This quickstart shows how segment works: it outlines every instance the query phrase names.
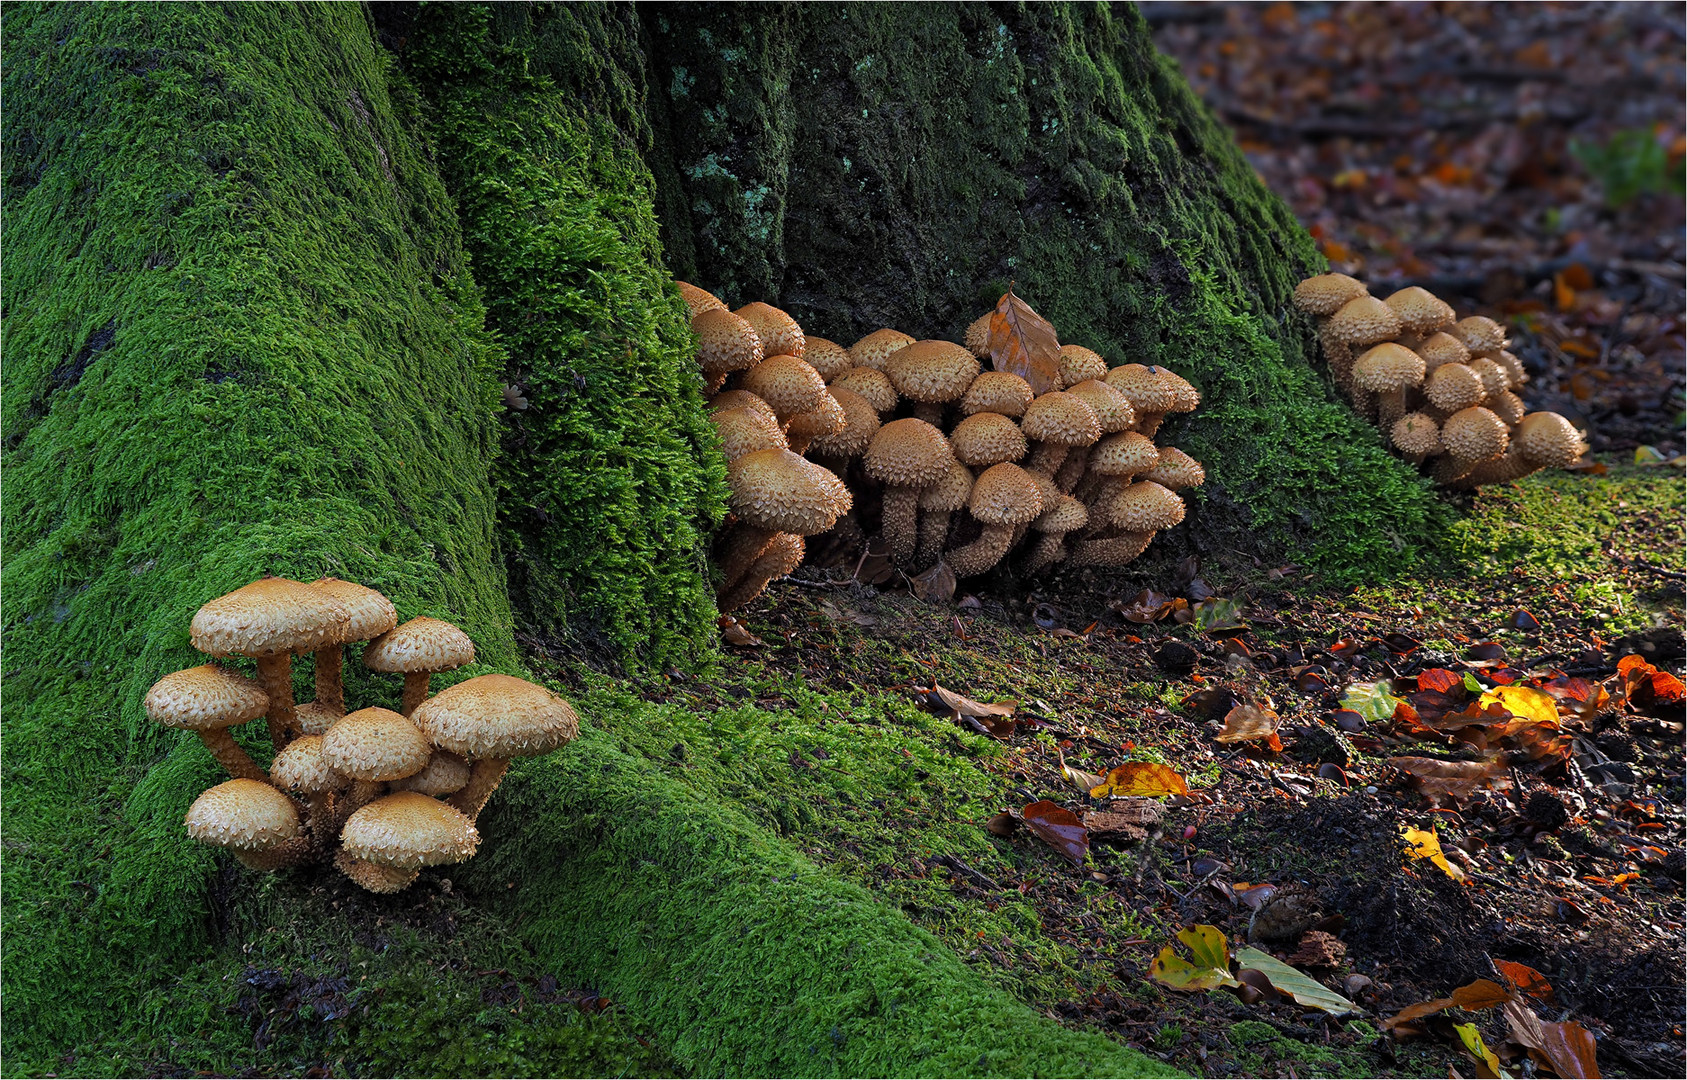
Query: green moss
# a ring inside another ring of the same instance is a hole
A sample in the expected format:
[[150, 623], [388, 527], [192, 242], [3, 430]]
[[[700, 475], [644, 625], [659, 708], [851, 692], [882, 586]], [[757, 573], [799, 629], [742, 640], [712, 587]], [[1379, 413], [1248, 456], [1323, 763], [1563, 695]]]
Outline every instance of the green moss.
[[1294, 282], [1324, 266], [1310, 239], [1249, 168], [1231, 139], [1153, 46], [1142, 18], [1125, 5], [858, 5], [808, 7], [647, 9], [658, 138], [651, 155], [669, 258], [677, 273], [738, 303], [758, 298], [785, 306], [811, 331], [847, 343], [880, 325], [953, 340], [1011, 281], [1070, 341], [1097, 349], [1112, 362], [1163, 363], [1188, 376], [1204, 393], [1202, 410], [1167, 428], [1170, 439], [1205, 461], [1209, 479], [1187, 524], [1161, 538], [1160, 548], [1281, 554], [1344, 581], [1396, 572], [1433, 547], [1443, 516], [1426, 483], [1385, 451], [1376, 431], [1353, 416], [1309, 366], [1312, 328], [1288, 306]]

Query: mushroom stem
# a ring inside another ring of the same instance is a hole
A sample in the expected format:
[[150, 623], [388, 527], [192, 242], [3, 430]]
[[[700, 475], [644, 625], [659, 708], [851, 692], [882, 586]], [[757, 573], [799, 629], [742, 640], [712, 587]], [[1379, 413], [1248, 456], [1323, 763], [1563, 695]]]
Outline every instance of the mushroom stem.
[[268, 698], [269, 705], [266, 720], [274, 749], [278, 751], [285, 748], [291, 740], [291, 730], [295, 723], [295, 708], [291, 677], [290, 653], [281, 652], [256, 658], [259, 680]]
[[[343, 827], [344, 823], [357, 810], [381, 796], [386, 791], [386, 786], [383, 782], [356, 780], [342, 798], [337, 799], [334, 817], [337, 826]], [[338, 827], [333, 831], [338, 834]]]
[[1036, 573], [1047, 567], [1064, 560], [1067, 556], [1064, 543], [1065, 533], [1043, 533], [1026, 566], [1026, 573]]
[[1474, 470], [1481, 462], [1459, 457], [1449, 453], [1436, 460], [1432, 473], [1434, 481], [1439, 484], [1450, 485], [1463, 478]]
[[1517, 447], [1512, 446], [1503, 456], [1477, 464], [1466, 474], [1451, 482], [1449, 486], [1459, 489], [1470, 489], [1486, 485], [1513, 481], [1538, 471], [1544, 467], [1539, 463], [1528, 460]]
[[1381, 391], [1376, 398], [1378, 410], [1377, 425], [1386, 432], [1395, 422], [1405, 415], [1405, 390]]
[[468, 784], [445, 801], [463, 813], [473, 822], [497, 788], [509, 766], [510, 758], [482, 758], [474, 762]]
[[1354, 359], [1351, 347], [1326, 330], [1319, 334], [1332, 379], [1342, 391], [1349, 391], [1351, 384], [1351, 373]]
[[945, 558], [957, 579], [980, 574], [996, 565], [1006, 554], [1010, 547], [1014, 530], [1012, 526], [985, 524], [978, 539], [948, 554]]
[[1030, 472], [1038, 473], [1052, 480], [1064, 462], [1069, 450], [1068, 446], [1047, 440], [1038, 442], [1025, 468]]
[[802, 456], [813, 442], [814, 437], [805, 435], [793, 436], [787, 435], [788, 449], [792, 452]]
[[705, 373], [704, 392], [705, 396], [712, 396], [720, 391], [731, 374], [729, 370], [710, 375]]
[[377, 893], [392, 893], [400, 891], [416, 881], [420, 872], [415, 869], [402, 869], [384, 866], [357, 858], [343, 849], [335, 857], [334, 866], [355, 883], [369, 891]]
[[339, 643], [316, 650], [315, 655], [315, 687], [316, 701], [339, 717], [345, 715], [345, 705], [342, 673], [343, 661], [343, 648]]
[[918, 533], [917, 526], [919, 488], [906, 486], [886, 486], [883, 497], [881, 529], [891, 548], [892, 561], [900, 567], [910, 566], [916, 557]]
[[259, 768], [233, 737], [227, 728], [218, 728], [198, 731], [199, 737], [215, 759], [232, 777], [250, 779], [268, 783], [270, 778], [263, 769]]
[[[426, 671], [405, 672], [401, 710], [402, 714], [408, 717], [427, 699], [431, 681], [431, 673]], [[340, 708], [343, 713], [343, 700]]]
[[309, 835], [320, 850], [326, 851], [332, 848], [338, 831], [330, 791], [312, 792], [307, 798], [309, 808], [306, 826]]
[[269, 872], [314, 861], [317, 855], [317, 849], [308, 836], [297, 836], [273, 847], [258, 851], [234, 850], [235, 858], [243, 865], [254, 870]]
[[716, 606], [723, 613], [737, 609], [757, 597], [772, 580], [789, 574], [800, 562], [805, 550], [801, 536], [786, 535], [775, 538], [738, 581], [720, 594]]
[[748, 570], [777, 535], [777, 530], [768, 529], [741, 522], [726, 535], [722, 546], [723, 554], [719, 564], [722, 574], [722, 592], [731, 588]]
[[1125, 532], [1115, 537], [1084, 541], [1079, 543], [1073, 557], [1079, 565], [1118, 566], [1129, 562], [1141, 555], [1153, 538], [1155, 532]]
[[1148, 439], [1153, 439], [1166, 415], [1166, 411], [1148, 411], [1137, 413], [1137, 421], [1133, 429]]
[[918, 530], [918, 540], [915, 565], [922, 567], [929, 567], [940, 559], [947, 535], [951, 512], [946, 510], [927, 510], [919, 515]]
[[913, 416], [941, 429], [945, 404], [938, 402], [915, 402]]
[[1085, 449], [1079, 452], [1070, 452], [1053, 478], [1056, 485], [1063, 493], [1071, 493], [1080, 482], [1086, 471], [1089, 458], [1089, 451]]

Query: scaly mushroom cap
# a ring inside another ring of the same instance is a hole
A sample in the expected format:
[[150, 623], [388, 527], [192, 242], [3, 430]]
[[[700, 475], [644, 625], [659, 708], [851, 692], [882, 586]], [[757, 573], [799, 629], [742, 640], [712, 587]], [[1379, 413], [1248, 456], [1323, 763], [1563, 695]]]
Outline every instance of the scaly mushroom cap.
[[1425, 385], [1426, 396], [1435, 407], [1449, 413], [1472, 407], [1481, 402], [1487, 393], [1478, 374], [1467, 365], [1450, 363], [1436, 368]]
[[413, 791], [402, 791], [379, 798], [353, 813], [342, 830], [342, 850], [354, 858], [402, 870], [462, 862], [474, 855], [480, 836], [469, 818], [457, 809], [428, 796]]
[[196, 799], [185, 816], [186, 831], [196, 841], [239, 851], [259, 851], [274, 847], [300, 834], [301, 824], [296, 806], [291, 799], [273, 786], [252, 779], [234, 779], [209, 788]]
[[1089, 517], [1087, 509], [1082, 502], [1071, 496], [1062, 494], [1037, 517], [1031, 525], [1035, 530], [1045, 533], [1064, 534], [1080, 528], [1087, 524]]
[[963, 338], [964, 347], [981, 361], [989, 356], [989, 340], [991, 313], [986, 313], [969, 324]]
[[1013, 419], [999, 413], [981, 412], [966, 418], [954, 427], [949, 438], [955, 455], [960, 461], [972, 466], [986, 466], [1017, 460], [1025, 455], [1028, 449], [1025, 435]]
[[219, 657], [235, 654], [255, 657], [311, 652], [323, 646], [341, 643], [350, 617], [345, 608], [330, 595], [297, 581], [283, 578], [263, 578], [203, 605], [193, 617], [190, 630], [191, 641], [199, 651]]
[[330, 596], [346, 609], [349, 619], [343, 643], [369, 640], [394, 628], [397, 622], [396, 610], [390, 600], [378, 591], [353, 582], [327, 577], [311, 583], [309, 587]]
[[1397, 392], [1420, 384], [1424, 378], [1425, 362], [1419, 354], [1393, 342], [1385, 342], [1369, 349], [1356, 360], [1352, 373], [1354, 385], [1373, 392]]
[[1333, 315], [1344, 305], [1352, 300], [1368, 294], [1365, 285], [1348, 275], [1337, 273], [1329, 273], [1308, 278], [1298, 283], [1294, 291], [1293, 302], [1299, 310], [1313, 316], [1326, 317]]
[[1020, 426], [1028, 438], [1060, 446], [1089, 446], [1101, 438], [1102, 430], [1095, 412], [1083, 398], [1064, 391], [1051, 391], [1035, 399], [1021, 418]]
[[826, 388], [825, 383], [811, 366], [797, 357], [786, 354], [772, 354], [747, 371], [743, 378], [742, 388], [766, 400], [781, 421], [817, 406]]
[[1161, 377], [1173, 386], [1174, 396], [1173, 406], [1166, 411], [1173, 413], [1186, 413], [1194, 411], [1199, 405], [1201, 400], [1199, 391], [1183, 377], [1165, 368], [1160, 368]]
[[834, 473], [788, 450], [767, 450], [748, 453], [728, 463], [731, 509], [745, 522], [760, 529], [814, 536], [829, 529], [853, 505], [851, 493]]
[[908, 345], [892, 354], [886, 361], [884, 371], [900, 395], [913, 401], [929, 403], [943, 403], [960, 399], [980, 372], [979, 360], [961, 345], [941, 340], [921, 340]]
[[755, 330], [746, 320], [721, 307], [708, 309], [693, 317], [692, 328], [699, 338], [698, 359], [702, 371], [707, 375], [718, 375], [728, 372], [748, 369], [764, 360], [763, 345]]
[[676, 281], [676, 285], [683, 299], [686, 303], [693, 319], [703, 312], [711, 309], [726, 310], [727, 305], [712, 294], [702, 289], [683, 281]]
[[1420, 457], [1439, 453], [1441, 449], [1440, 428], [1433, 418], [1421, 412], [1412, 412], [1403, 416], [1393, 424], [1390, 430], [1390, 442], [1403, 453]]
[[1527, 460], [1545, 467], [1564, 467], [1573, 463], [1586, 452], [1587, 447], [1580, 434], [1566, 418], [1554, 412], [1535, 412], [1522, 418], [1517, 437], [1518, 448]]
[[1527, 382], [1527, 375], [1519, 358], [1509, 351], [1501, 350], [1492, 354], [1492, 359], [1505, 371], [1508, 381], [1508, 388], [1514, 390], [1519, 388]]
[[395, 780], [415, 774], [426, 766], [432, 751], [424, 734], [412, 720], [392, 710], [376, 707], [356, 711], [337, 720], [321, 738], [320, 755], [327, 767], [352, 779], [379, 782]]
[[1028, 382], [1018, 375], [999, 371], [983, 371], [974, 380], [961, 399], [960, 410], [966, 416], [987, 412], [996, 413], [1015, 418], [1022, 416], [1036, 396]]
[[1160, 452], [1150, 439], [1136, 432], [1120, 432], [1102, 439], [1089, 453], [1088, 468], [1096, 474], [1104, 476], [1134, 475], [1144, 473], [1157, 467], [1160, 461]]
[[863, 465], [869, 476], [893, 487], [924, 488], [942, 478], [955, 458], [949, 442], [937, 428], [917, 418], [904, 418], [885, 424], [874, 436], [863, 458]]
[[817, 437], [810, 445], [810, 452], [831, 458], [851, 459], [862, 454], [881, 425], [878, 411], [862, 396], [838, 384], [830, 386], [828, 392], [844, 412], [845, 424], [841, 429], [828, 435]]
[[802, 359], [805, 349], [805, 337], [801, 328], [792, 316], [780, 309], [761, 302], [754, 302], [737, 309], [735, 313], [753, 327], [762, 344], [764, 358], [782, 354]]
[[1027, 471], [1010, 463], [992, 465], [978, 477], [968, 498], [968, 510], [975, 519], [987, 525], [1012, 526], [1028, 524], [1036, 519], [1042, 511], [1042, 498], [1038, 485]]
[[448, 750], [436, 749], [430, 757], [427, 766], [414, 775], [391, 782], [392, 790], [408, 790], [435, 797], [451, 794], [460, 790], [467, 784], [471, 774], [471, 766], [464, 758]]
[[848, 350], [853, 366], [882, 371], [889, 355], [914, 342], [914, 337], [893, 329], [885, 328], [871, 332], [852, 345]]
[[1404, 329], [1419, 335], [1428, 335], [1452, 324], [1455, 317], [1453, 308], [1427, 290], [1417, 286], [1409, 286], [1390, 295], [1385, 302], [1397, 315]]
[[875, 410], [882, 415], [895, 409], [899, 400], [896, 390], [888, 377], [882, 371], [864, 367], [855, 367], [833, 380], [833, 386], [849, 390], [857, 394], [872, 405]]
[[541, 686], [510, 676], [495, 674], [480, 676], [455, 685], [424, 703], [415, 713], [416, 722], [436, 746], [467, 757], [502, 759], [546, 754], [578, 736], [578, 717], [570, 703]]
[[1071, 389], [1083, 382], [1104, 380], [1109, 369], [1106, 360], [1093, 350], [1074, 344], [1065, 344], [1060, 347], [1060, 384], [1063, 389]]
[[1350, 300], [1333, 314], [1325, 330], [1340, 341], [1353, 346], [1364, 346], [1386, 341], [1399, 335], [1402, 328], [1400, 320], [1393, 310], [1382, 300], [1366, 295]]
[[342, 848], [335, 856], [334, 866], [356, 884], [369, 891], [381, 894], [388, 894], [400, 891], [416, 881], [420, 872], [414, 869], [406, 870], [379, 865], [357, 858]]
[[1504, 328], [1492, 319], [1481, 316], [1471, 316], [1456, 322], [1449, 332], [1461, 341], [1472, 354], [1501, 350], [1507, 346]]
[[844, 347], [827, 339], [816, 337], [806, 336], [803, 357], [821, 376], [823, 380], [829, 381], [855, 365]]
[[1424, 360], [1426, 372], [1432, 372], [1444, 364], [1452, 363], [1465, 364], [1470, 360], [1470, 352], [1458, 339], [1445, 332], [1436, 332], [1419, 344], [1415, 350]]
[[1467, 366], [1479, 377], [1486, 395], [1495, 395], [1509, 388], [1509, 379], [1504, 369], [1493, 360], [1483, 357], [1479, 357], [1472, 360]]
[[1082, 399], [1095, 411], [1103, 434], [1127, 431], [1136, 421], [1135, 412], [1129, 400], [1116, 387], [1097, 379], [1086, 379], [1069, 386], [1066, 392]]
[[207, 664], [166, 675], [151, 687], [143, 701], [148, 718], [167, 727], [198, 731], [224, 728], [248, 722], [264, 715], [268, 710], [268, 699], [259, 683], [216, 665]]
[[1520, 398], [1509, 390], [1502, 390], [1492, 395], [1485, 401], [1484, 406], [1494, 412], [1510, 427], [1519, 424], [1527, 413], [1527, 408]]
[[723, 392], [710, 399], [707, 409], [711, 413], [737, 408], [751, 408], [763, 413], [770, 419], [777, 419], [775, 411], [765, 400], [747, 391], [737, 389]]
[[815, 408], [791, 416], [787, 429], [788, 437], [793, 440], [806, 439], [810, 441], [839, 432], [847, 425], [848, 418], [842, 404], [828, 391], [823, 393]]
[[1498, 457], [1505, 452], [1509, 439], [1508, 428], [1498, 416], [1486, 408], [1474, 407], [1464, 409], [1449, 417], [1441, 431], [1441, 441], [1448, 453], [1461, 460], [1479, 462]]
[[723, 452], [729, 462], [747, 453], [771, 449], [782, 450], [788, 448], [787, 440], [775, 417], [769, 412], [744, 407], [713, 412], [711, 419], [721, 439]]
[[965, 466], [955, 461], [941, 479], [921, 490], [918, 505], [920, 510], [949, 513], [958, 510], [965, 506], [974, 484], [974, 474]]
[[323, 735], [343, 714], [319, 702], [314, 701], [296, 705], [295, 721], [302, 735]]
[[1130, 403], [1137, 414], [1170, 412], [1179, 401], [1178, 386], [1164, 377], [1165, 369], [1132, 363], [1109, 370], [1105, 381], [1119, 391]]
[[1140, 479], [1156, 483], [1174, 492], [1203, 484], [1205, 479], [1204, 468], [1200, 462], [1176, 447], [1160, 448], [1158, 463], [1150, 470], [1140, 475]]
[[398, 626], [370, 642], [364, 652], [363, 663], [371, 670], [388, 673], [441, 672], [452, 670], [474, 661], [475, 655], [473, 642], [462, 630], [447, 622], [427, 617], [416, 617]]
[[353, 779], [339, 773], [327, 764], [322, 755], [323, 737], [318, 735], [307, 735], [296, 739], [275, 755], [270, 768], [271, 783], [276, 787], [309, 795], [338, 790], [350, 786]]
[[1139, 481], [1126, 488], [1115, 497], [1107, 511], [1111, 523], [1128, 532], [1154, 532], [1175, 526], [1184, 519], [1185, 508], [1182, 499], [1166, 487], [1150, 481]]

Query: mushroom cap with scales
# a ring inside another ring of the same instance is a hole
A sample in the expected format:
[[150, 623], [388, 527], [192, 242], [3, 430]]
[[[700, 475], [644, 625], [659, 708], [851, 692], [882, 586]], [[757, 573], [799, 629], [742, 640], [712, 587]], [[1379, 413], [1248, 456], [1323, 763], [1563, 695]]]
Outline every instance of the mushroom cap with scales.
[[705, 311], [714, 309], [726, 310], [726, 304], [717, 297], [705, 290], [683, 281], [676, 281], [675, 283], [693, 318]]
[[810, 451], [818, 455], [847, 459], [859, 456], [864, 451], [881, 425], [878, 410], [861, 395], [838, 384], [828, 387], [828, 393], [843, 411], [845, 423], [839, 430], [816, 438], [810, 445]]
[[322, 755], [323, 736], [307, 735], [296, 739], [276, 754], [271, 764], [270, 775], [271, 781], [276, 787], [309, 795], [338, 790], [351, 786], [352, 778], [338, 772], [329, 765]]
[[1178, 448], [1170, 446], [1158, 449], [1158, 463], [1147, 471], [1139, 474], [1140, 479], [1156, 483], [1174, 492], [1187, 488], [1201, 486], [1205, 479], [1204, 467], [1200, 462]]
[[370, 642], [364, 651], [363, 663], [371, 670], [388, 673], [442, 672], [452, 670], [474, 661], [475, 653], [473, 642], [462, 630], [442, 620], [421, 616], [407, 621]]
[[1470, 351], [1456, 338], [1445, 332], [1436, 332], [1418, 344], [1414, 350], [1424, 359], [1426, 372], [1432, 372], [1446, 363], [1469, 363]]
[[981, 361], [989, 356], [989, 341], [991, 313], [985, 313], [969, 324], [963, 336], [963, 346]]
[[1491, 396], [1509, 389], [1509, 378], [1504, 368], [1491, 359], [1484, 357], [1476, 357], [1467, 365], [1480, 379], [1486, 394]]
[[1016, 461], [1027, 453], [1028, 447], [1024, 433], [1013, 419], [1000, 413], [980, 412], [966, 418], [954, 427], [949, 438], [955, 457], [968, 466], [987, 466], [999, 463]]
[[1477, 354], [1504, 349], [1507, 344], [1504, 328], [1492, 319], [1482, 316], [1471, 316], [1456, 322], [1448, 332], [1461, 341], [1472, 354]]
[[941, 340], [924, 340], [914, 342], [891, 354], [885, 362], [884, 371], [901, 397], [923, 403], [945, 403], [961, 398], [981, 371], [978, 359], [961, 345]]
[[1519, 425], [1515, 440], [1521, 453], [1530, 461], [1546, 467], [1564, 467], [1573, 463], [1587, 451], [1587, 446], [1581, 435], [1566, 417], [1554, 412], [1536, 412], [1525, 415]]
[[831, 385], [852, 391], [868, 402], [882, 415], [896, 408], [899, 398], [896, 389], [884, 371], [865, 367], [856, 367], [847, 371], [833, 380]]
[[1108, 520], [1121, 529], [1131, 532], [1154, 532], [1173, 527], [1184, 519], [1185, 508], [1182, 499], [1169, 489], [1151, 481], [1139, 481], [1121, 491], [1106, 509]]
[[184, 821], [188, 833], [195, 840], [239, 851], [260, 851], [274, 847], [299, 835], [301, 824], [297, 808], [292, 799], [271, 785], [249, 779], [235, 779], [212, 787], [201, 794], [187, 812]]
[[1096, 414], [1103, 434], [1128, 431], [1136, 421], [1135, 411], [1130, 401], [1118, 388], [1098, 379], [1086, 379], [1071, 385], [1064, 391], [1085, 400]]
[[931, 512], [953, 512], [965, 506], [975, 481], [974, 475], [968, 467], [957, 461], [952, 463], [943, 477], [922, 489], [919, 498], [919, 509]]
[[1455, 316], [1453, 308], [1430, 292], [1418, 286], [1409, 286], [1390, 295], [1385, 301], [1388, 307], [1395, 312], [1405, 330], [1418, 335], [1428, 335], [1445, 328], [1453, 323]]
[[1305, 279], [1298, 283], [1294, 291], [1293, 302], [1298, 309], [1308, 314], [1319, 317], [1333, 316], [1343, 305], [1367, 293], [1366, 285], [1351, 276], [1338, 273], [1327, 273]]
[[206, 603], [194, 615], [190, 630], [191, 641], [199, 651], [218, 657], [237, 655], [260, 657], [312, 652], [319, 648], [342, 642], [351, 614], [329, 594], [288, 578], [263, 578]]
[[1425, 374], [1425, 362], [1420, 355], [1400, 345], [1390, 342], [1384, 342], [1369, 349], [1356, 360], [1352, 372], [1353, 384], [1361, 388], [1378, 393], [1398, 392], [1420, 384]]
[[343, 850], [354, 858], [402, 870], [462, 862], [473, 856], [479, 844], [479, 834], [471, 820], [460, 811], [436, 799], [411, 791], [400, 791], [372, 801], [352, 814], [341, 831]]
[[699, 338], [698, 359], [702, 372], [711, 376], [751, 368], [764, 359], [763, 345], [754, 328], [746, 320], [722, 308], [704, 311], [692, 319], [692, 328]]
[[884, 328], [869, 333], [850, 346], [848, 350], [854, 366], [882, 371], [890, 355], [915, 341], [912, 336], [889, 328]]
[[1080, 501], [1069, 495], [1062, 494], [1050, 505], [1046, 506], [1038, 517], [1032, 523], [1032, 527], [1039, 532], [1061, 534], [1071, 532], [1086, 525], [1089, 518], [1088, 510]]
[[1109, 371], [1105, 381], [1121, 393], [1130, 403], [1137, 414], [1170, 412], [1179, 402], [1179, 386], [1163, 377], [1166, 369], [1133, 363], [1114, 368]]
[[863, 458], [863, 465], [868, 475], [890, 486], [923, 488], [942, 478], [955, 458], [949, 442], [937, 428], [917, 418], [904, 418], [885, 424], [874, 436]]
[[1449, 413], [1476, 406], [1486, 397], [1486, 391], [1478, 374], [1466, 364], [1448, 363], [1436, 368], [1430, 375], [1424, 388], [1426, 396], [1435, 407]]
[[798, 358], [804, 356], [805, 338], [802, 330], [794, 318], [782, 310], [762, 302], [751, 302], [733, 312], [752, 326], [763, 345], [763, 356], [787, 355]]
[[829, 529], [852, 505], [851, 493], [834, 473], [788, 450], [765, 450], [745, 454], [728, 463], [730, 506], [743, 522], [760, 529], [814, 536]]
[[1050, 391], [1034, 400], [1020, 421], [1020, 426], [1028, 438], [1061, 446], [1073, 447], [1091, 445], [1101, 437], [1102, 432], [1099, 420], [1094, 410], [1082, 397], [1063, 391]]
[[968, 510], [975, 519], [987, 525], [1010, 526], [1029, 524], [1041, 514], [1043, 508], [1040, 487], [1027, 471], [1012, 463], [1001, 463], [986, 469], [977, 479], [967, 501]]
[[1441, 430], [1441, 442], [1450, 455], [1461, 460], [1479, 462], [1498, 457], [1505, 452], [1509, 441], [1509, 429], [1498, 416], [1486, 408], [1470, 407], [1459, 411], [1447, 419]]
[[721, 440], [723, 454], [729, 462], [747, 453], [771, 449], [782, 450], [787, 448], [786, 434], [771, 413], [745, 407], [723, 410], [713, 413], [710, 418]]
[[810, 445], [816, 439], [839, 432], [848, 424], [848, 418], [842, 404], [827, 390], [823, 392], [815, 408], [792, 415], [785, 431], [793, 442], [807, 441]]
[[1400, 318], [1385, 302], [1366, 294], [1349, 301], [1331, 316], [1325, 330], [1338, 340], [1352, 346], [1364, 346], [1386, 341], [1399, 335], [1402, 329]]
[[1022, 377], [1009, 372], [981, 371], [961, 398], [960, 411], [967, 416], [985, 412], [997, 413], [1014, 418], [1021, 417], [1037, 395]]
[[265, 715], [269, 706], [267, 697], [259, 683], [217, 665], [207, 664], [166, 675], [150, 688], [143, 702], [148, 718], [167, 727], [196, 731], [221, 729], [245, 723]]
[[339, 719], [321, 738], [320, 754], [324, 763], [338, 773], [355, 780], [385, 782], [413, 775], [426, 767], [433, 750], [424, 734], [410, 718], [389, 709], [375, 707], [359, 710]]
[[1403, 453], [1417, 457], [1421, 457], [1437, 453], [1441, 450], [1440, 427], [1433, 418], [1421, 412], [1412, 412], [1404, 415], [1394, 422], [1389, 433], [1391, 443]]
[[774, 410], [777, 416], [783, 421], [798, 413], [809, 411], [818, 405], [827, 385], [812, 367], [799, 358], [789, 354], [772, 354], [747, 371], [743, 377], [742, 388], [764, 399]]
[[469, 763], [461, 756], [445, 749], [436, 749], [431, 756], [427, 765], [419, 773], [391, 782], [391, 789], [395, 791], [406, 790], [437, 797], [454, 793], [462, 789], [469, 781], [471, 770]]
[[777, 419], [775, 411], [765, 400], [747, 391], [740, 389], [736, 389], [721, 392], [710, 399], [706, 409], [711, 413], [737, 408], [750, 408], [763, 413], [770, 419]]
[[416, 723], [436, 747], [473, 759], [501, 759], [546, 754], [578, 736], [579, 718], [570, 703], [541, 686], [508, 675], [494, 674], [473, 678], [443, 691], [420, 706], [415, 715]]
[[848, 352], [844, 347], [828, 339], [809, 336], [805, 338], [803, 359], [813, 367], [823, 380], [830, 380], [855, 365]]
[[393, 603], [380, 592], [357, 583], [330, 577], [326, 577], [311, 583], [309, 587], [331, 597], [342, 605], [348, 613], [348, 624], [344, 630], [342, 643], [370, 640], [394, 628], [397, 623], [397, 615]]
[[1101, 476], [1115, 476], [1140, 474], [1156, 468], [1160, 462], [1160, 451], [1148, 438], [1136, 432], [1120, 432], [1103, 438], [1090, 452], [1088, 466], [1091, 471]]
[[1093, 350], [1074, 344], [1065, 344], [1060, 347], [1060, 388], [1069, 389], [1080, 383], [1093, 380], [1104, 380], [1109, 369], [1106, 360]]

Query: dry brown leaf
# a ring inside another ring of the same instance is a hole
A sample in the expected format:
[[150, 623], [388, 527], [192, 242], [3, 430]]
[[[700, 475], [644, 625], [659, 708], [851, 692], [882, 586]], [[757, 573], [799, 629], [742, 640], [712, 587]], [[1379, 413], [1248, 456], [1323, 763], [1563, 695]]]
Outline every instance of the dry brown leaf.
[[764, 641], [748, 631], [735, 617], [728, 615], [720, 618], [718, 624], [722, 632], [722, 638], [727, 644], [738, 647], [758, 647], [766, 645]]
[[1011, 285], [990, 316], [988, 346], [993, 369], [1024, 377], [1037, 395], [1060, 389], [1060, 345], [1053, 326], [1013, 292]]
[[1088, 833], [1082, 821], [1071, 811], [1048, 800], [1040, 800], [1021, 810], [1021, 819], [1037, 836], [1054, 847], [1076, 865], [1082, 865], [1090, 844]]
[[963, 716], [976, 718], [989, 717], [1009, 717], [1015, 712], [1017, 702], [1005, 701], [987, 704], [979, 702], [944, 688], [935, 683], [925, 693], [930, 700], [949, 711]]
[[[1276, 734], [1280, 719], [1277, 713], [1257, 705], [1241, 705], [1229, 711], [1225, 718], [1223, 730], [1215, 737], [1215, 741], [1225, 743], [1254, 740], [1276, 741]], [[1279, 741], [1274, 749], [1282, 749]]]
[[1538, 1065], [1546, 1065], [1563, 1078], [1601, 1078], [1596, 1057], [1596, 1043], [1591, 1033], [1574, 1021], [1555, 1023], [1541, 1021], [1532, 1010], [1520, 1001], [1513, 999], [1505, 1004], [1503, 1014], [1507, 1019], [1511, 1038], [1528, 1049]]
[[956, 577], [946, 562], [941, 560], [925, 571], [909, 579], [911, 589], [916, 597], [929, 603], [946, 603], [952, 598], [956, 590]]
[[1444, 761], [1437, 759], [1412, 756], [1400, 756], [1387, 759], [1388, 764], [1408, 774], [1420, 792], [1436, 804], [1448, 799], [1456, 800], [1466, 798], [1505, 772], [1504, 761]]
[[1069, 784], [1082, 793], [1086, 793], [1105, 782], [1105, 777], [1074, 768], [1065, 761], [1063, 753], [1058, 753], [1063, 777]]

